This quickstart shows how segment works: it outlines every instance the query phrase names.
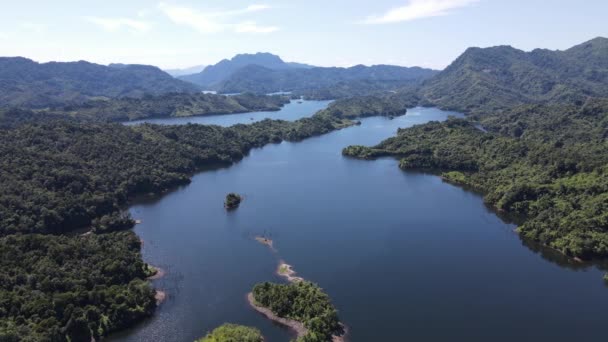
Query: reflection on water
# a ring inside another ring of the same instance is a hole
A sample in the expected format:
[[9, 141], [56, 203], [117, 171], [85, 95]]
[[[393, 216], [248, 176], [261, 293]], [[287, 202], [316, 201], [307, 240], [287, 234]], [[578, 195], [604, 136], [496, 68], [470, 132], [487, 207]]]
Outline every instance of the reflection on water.
[[173, 125], [198, 124], [228, 126], [239, 124], [247, 124], [267, 119], [277, 119], [289, 121], [294, 121], [305, 117], [309, 117], [318, 111], [327, 107], [331, 101], [305, 101], [295, 100], [287, 104], [280, 111], [246, 113], [240, 114], [211, 115], [184, 117], [159, 118], [139, 120], [123, 123], [126, 125], [136, 125], [144, 123], [150, 123], [164, 125]]
[[[515, 225], [501, 219], [484, 204], [480, 195], [449, 184], [432, 174], [400, 171], [395, 160], [360, 161], [342, 157], [341, 149], [350, 144], [373, 145], [396, 133], [397, 129], [433, 120], [445, 120], [451, 113], [429, 108], [416, 108], [395, 119], [365, 118], [360, 125], [296, 143], [286, 142], [252, 150], [248, 157], [233, 166], [201, 173], [194, 177], [192, 183], [153, 202], [136, 204], [130, 209], [134, 217], [144, 221], [134, 229], [144, 241], [143, 252], [145, 260], [168, 271], [167, 276], [153, 283], [168, 293], [168, 299], [148, 322], [111, 339], [125, 341], [191, 341], [225, 322], [257, 326], [269, 342], [285, 342], [292, 337], [289, 332], [260, 316], [248, 306], [244, 295], [259, 281], [284, 281], [276, 275], [276, 258], [269, 249], [254, 240], [256, 235], [271, 234], [274, 245], [303, 278], [319, 283], [331, 297], [340, 313], [341, 320], [350, 327], [350, 341], [603, 341], [605, 337], [605, 314], [608, 308], [608, 291], [596, 266], [574, 263], [551, 251], [523, 241], [514, 232]], [[224, 196], [230, 192], [238, 192], [246, 197], [238, 210], [228, 213], [223, 208]]]

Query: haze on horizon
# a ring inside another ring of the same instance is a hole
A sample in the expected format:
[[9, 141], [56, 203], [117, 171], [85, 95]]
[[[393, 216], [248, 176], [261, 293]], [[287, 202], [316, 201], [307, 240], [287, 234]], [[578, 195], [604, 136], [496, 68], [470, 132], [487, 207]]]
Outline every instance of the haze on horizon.
[[0, 15], [0, 56], [23, 56], [40, 62], [85, 60], [102, 64], [117, 63], [151, 64], [165, 69], [184, 68], [204, 64], [212, 64], [240, 53], [270, 52], [281, 56], [284, 60], [323, 66], [351, 66], [357, 64], [387, 64], [443, 68], [470, 46], [510, 45], [527, 51], [537, 47], [562, 50], [597, 36], [608, 36], [608, 27], [605, 23], [605, 15], [608, 11], [608, 1], [588, 0], [582, 5], [578, 1], [507, 0], [422, 0], [334, 1], [330, 2], [294, 0], [222, 1], [168, 0], [158, 1], [136, 0], [127, 2], [114, 0], [86, 4], [73, 0], [63, 0], [41, 3], [30, 0], [10, 3], [6, 0]]

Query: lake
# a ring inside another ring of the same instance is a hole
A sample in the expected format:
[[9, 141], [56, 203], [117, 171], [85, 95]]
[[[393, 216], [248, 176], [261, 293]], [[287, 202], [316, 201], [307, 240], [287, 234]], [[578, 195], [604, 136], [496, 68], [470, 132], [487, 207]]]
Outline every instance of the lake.
[[[514, 232], [515, 225], [505, 222], [485, 206], [479, 195], [445, 183], [437, 176], [400, 170], [395, 159], [364, 161], [343, 158], [341, 149], [351, 144], [373, 145], [396, 133], [397, 129], [434, 120], [443, 120], [455, 114], [430, 108], [413, 108], [407, 115], [393, 119], [375, 117], [363, 119], [360, 125], [296, 143], [285, 142], [253, 150], [244, 160], [230, 167], [203, 172], [194, 176], [192, 183], [158, 199], [133, 205], [130, 210], [134, 218], [144, 220], [134, 231], [144, 240], [143, 253], [145, 261], [167, 270], [167, 276], [153, 283], [168, 293], [168, 299], [158, 309], [154, 317], [135, 328], [110, 338], [119, 341], [192, 341], [225, 322], [255, 326], [261, 330], [269, 342], [284, 342], [293, 337], [287, 330], [270, 322], [249, 307], [244, 295], [259, 281], [282, 281], [275, 273], [279, 260], [285, 260], [303, 277], [319, 284], [331, 297], [350, 333], [349, 340], [354, 342], [373, 341], [605, 341], [605, 315], [608, 310], [608, 290], [602, 280], [602, 272], [591, 266], [574, 263], [553, 252], [522, 241]], [[223, 200], [228, 191], [244, 194], [244, 201], [236, 211], [228, 213], [223, 209]], [[220, 125], [243, 122], [258, 114], [222, 115]], [[252, 238], [265, 233], [274, 240], [276, 254]]]
[[331, 101], [317, 101], [293, 100], [284, 106], [280, 111], [258, 112], [239, 114], [209, 115], [184, 117], [156, 118], [130, 121], [123, 124], [128, 125], [136, 125], [144, 123], [150, 123], [164, 125], [173, 125], [196, 124], [213, 125], [228, 126], [236, 124], [247, 124], [263, 120], [267, 118], [274, 119], [280, 119], [290, 121], [294, 121], [301, 118], [310, 116], [320, 110], [326, 108]]

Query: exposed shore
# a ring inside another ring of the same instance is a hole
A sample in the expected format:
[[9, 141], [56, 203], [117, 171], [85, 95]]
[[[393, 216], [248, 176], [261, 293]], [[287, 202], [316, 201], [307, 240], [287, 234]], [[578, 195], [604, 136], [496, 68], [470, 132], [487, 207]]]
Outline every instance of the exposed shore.
[[278, 266], [276, 273], [280, 276], [286, 278], [290, 283], [304, 281], [303, 277], [296, 276], [296, 272], [291, 265], [288, 264], [283, 261], [281, 261]]
[[[247, 299], [251, 307], [258, 312], [264, 315], [268, 319], [287, 327], [297, 334], [297, 338], [303, 337], [308, 334], [308, 330], [304, 325], [304, 324], [298, 321], [284, 318], [278, 316], [273, 313], [270, 309], [257, 305], [254, 298], [253, 293], [247, 293]], [[347, 329], [344, 325], [340, 323], [342, 325], [344, 332], [341, 336], [333, 335], [332, 338], [332, 342], [346, 342]]]
[[153, 275], [145, 279], [148, 280], [157, 280], [162, 278], [166, 275], [166, 271], [161, 268], [153, 266], [156, 271], [157, 272]]
[[280, 317], [274, 314], [270, 309], [257, 305], [254, 298], [253, 293], [247, 293], [247, 299], [251, 307], [258, 312], [262, 314], [267, 318], [273, 321], [285, 326], [289, 328], [295, 332], [298, 338], [305, 336], [308, 332], [308, 331], [301, 322]]
[[167, 295], [165, 291], [159, 290], [155, 290], [155, 296], [156, 304], [159, 305], [166, 300]]
[[260, 236], [256, 236], [255, 239], [258, 242], [269, 247], [272, 251], [276, 251], [274, 248], [273, 244], [273, 240], [265, 237]]

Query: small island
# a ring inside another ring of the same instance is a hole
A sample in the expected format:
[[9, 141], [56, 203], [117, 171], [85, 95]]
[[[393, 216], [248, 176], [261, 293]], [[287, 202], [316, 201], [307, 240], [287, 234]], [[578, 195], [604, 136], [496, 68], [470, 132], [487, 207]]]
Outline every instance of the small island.
[[295, 331], [297, 335], [297, 342], [306, 342], [317, 341], [321, 342], [344, 341], [345, 327], [340, 323], [337, 312], [329, 298], [318, 285], [308, 281], [298, 281], [287, 284], [277, 284], [266, 282], [256, 285], [247, 297], [250, 304], [254, 309], [268, 318]]
[[261, 236], [256, 236], [255, 239], [258, 242], [269, 247], [269, 248], [274, 250], [273, 245], [273, 240], [269, 238]]
[[240, 204], [242, 200], [242, 198], [239, 194], [233, 193], [229, 193], [226, 197], [224, 204], [225, 209], [229, 210], [233, 210], [239, 207]]
[[303, 277], [296, 276], [296, 272], [291, 265], [288, 264], [282, 261], [281, 261], [277, 269], [277, 273], [278, 275], [283, 277], [291, 283], [304, 281]]
[[258, 329], [234, 324], [224, 324], [206, 335], [206, 336], [196, 341], [197, 342], [231, 342], [235, 341], [242, 342], [263, 342], [264, 339], [261, 333]]

